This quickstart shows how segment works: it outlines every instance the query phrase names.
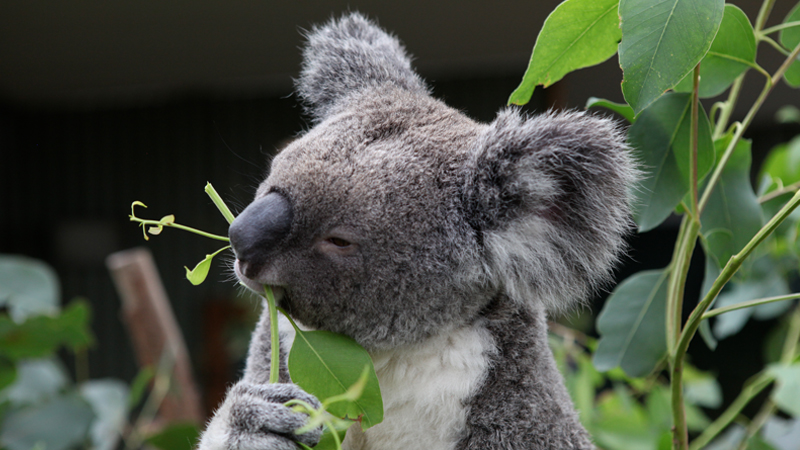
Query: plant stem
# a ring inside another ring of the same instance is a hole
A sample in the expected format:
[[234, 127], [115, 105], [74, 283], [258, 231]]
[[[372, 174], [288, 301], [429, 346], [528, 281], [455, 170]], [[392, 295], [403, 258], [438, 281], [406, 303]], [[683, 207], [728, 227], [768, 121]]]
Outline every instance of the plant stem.
[[774, 381], [774, 377], [765, 371], [757, 375], [751, 382], [747, 383], [738, 396], [726, 410], [693, 441], [689, 447], [689, 450], [700, 450], [710, 443], [714, 438], [736, 419], [746, 405]]
[[[798, 44], [771, 78], [767, 80], [761, 93], [736, 131], [733, 138], [716, 167], [707, 185], [699, 204], [699, 212], [703, 211], [732, 153], [745, 130], [748, 128], [756, 114], [773, 88], [782, 78], [789, 66], [793, 63], [800, 53], [800, 44]], [[773, 2], [768, 0], [768, 4]]]
[[764, 203], [785, 194], [790, 193], [796, 192], [800, 187], [800, 181], [799, 181], [785, 187], [768, 193], [764, 195], [758, 199], [759, 203]]
[[235, 217], [216, 191], [213, 187], [210, 182], [208, 182], [204, 189], [218, 209], [220, 211], [230, 225], [232, 223]]
[[775, 0], [765, 0], [762, 4], [760, 9], [755, 23], [754, 30], [758, 36], [765, 25], [774, 5]]
[[270, 370], [269, 383], [277, 383], [279, 380], [280, 346], [278, 324], [278, 313], [276, 304], [272, 289], [270, 285], [264, 285], [264, 289], [269, 311], [270, 319], [271, 343], [271, 353]]
[[795, 21], [789, 22], [784, 23], [762, 30], [761, 33], [763, 35], [768, 35], [777, 31], [788, 28], [795, 27], [800, 27], [800, 21]]
[[[790, 364], [794, 358], [800, 337], [800, 307], [795, 306], [784, 343], [780, 360], [780, 364]], [[773, 399], [769, 398], [764, 403], [759, 411], [748, 426], [746, 435], [739, 445], [739, 450], [745, 450], [750, 440], [754, 436], [761, 430], [768, 420], [777, 411], [777, 405]]]
[[713, 309], [713, 310], [705, 312], [702, 316], [703, 320], [722, 314], [733, 311], [747, 308], [780, 301], [791, 300], [800, 298], [800, 292], [788, 295], [757, 299], [739, 303], [725, 307]]
[[766, 224], [759, 231], [740, 252], [731, 257], [706, 295], [691, 313], [682, 332], [676, 348], [671, 369], [670, 384], [671, 384], [674, 431], [673, 448], [682, 449], [688, 448], [688, 434], [683, 406], [683, 364], [689, 344], [696, 333], [705, 312], [724, 286], [740, 268], [744, 261], [800, 204], [800, 191]]
[[736, 78], [729, 93], [728, 100], [724, 102], [720, 110], [720, 116], [715, 125], [713, 136], [712, 135], [713, 140], [719, 139], [726, 131], [728, 123], [733, 112], [737, 101], [740, 94], [745, 75], [744, 73]]
[[685, 215], [682, 221], [672, 260], [667, 290], [667, 339], [668, 353], [672, 358], [681, 333], [683, 297], [686, 280], [692, 255], [696, 246], [697, 236], [701, 226], [699, 221], [690, 213]]
[[698, 208], [698, 181], [697, 162], [698, 140], [699, 93], [700, 63], [694, 67], [693, 78], [693, 88], [692, 92], [690, 141], [691, 145], [690, 154], [690, 176], [691, 208], [692, 214], [699, 219]]

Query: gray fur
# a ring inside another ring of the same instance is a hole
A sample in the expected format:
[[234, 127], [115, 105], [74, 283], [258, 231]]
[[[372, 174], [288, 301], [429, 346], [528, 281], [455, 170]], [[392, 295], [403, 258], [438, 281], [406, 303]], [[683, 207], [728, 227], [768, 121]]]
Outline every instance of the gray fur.
[[[282, 294], [278, 304], [303, 325], [350, 335], [371, 352], [411, 351], [449, 331], [479, 328], [488, 337], [470, 358], [489, 360], [487, 372], [475, 380], [477, 388], [461, 400], [464, 420], [445, 433], [459, 438], [446, 448], [473, 449], [591, 449], [591, 442], [578, 420], [546, 341], [546, 311], [561, 311], [580, 302], [608, 278], [629, 230], [629, 187], [638, 175], [621, 132], [612, 121], [577, 112], [525, 117], [513, 108], [502, 111], [491, 125], [479, 124], [430, 96], [399, 42], [359, 14], [350, 14], [311, 31], [297, 90], [317, 124], [274, 158], [269, 175], [256, 192], [256, 199], [275, 194], [288, 201], [266, 202], [285, 208], [292, 226], [266, 248], [248, 248], [247, 259], [236, 262], [237, 275], [258, 293], [262, 284], [274, 285]], [[267, 380], [269, 355], [268, 325], [263, 318], [252, 341], [244, 382], [257, 386]], [[234, 251], [265, 226], [244, 218], [230, 230]], [[208, 429], [230, 434], [231, 411], [249, 411], [223, 406]], [[282, 432], [262, 408], [252, 419], [279, 437]], [[358, 448], [394, 448], [391, 442], [372, 442], [368, 431]], [[246, 403], [248, 398], [234, 389], [225, 404]], [[419, 448], [429, 448], [423, 435], [419, 437]], [[256, 209], [241, 217], [260, 217]]]

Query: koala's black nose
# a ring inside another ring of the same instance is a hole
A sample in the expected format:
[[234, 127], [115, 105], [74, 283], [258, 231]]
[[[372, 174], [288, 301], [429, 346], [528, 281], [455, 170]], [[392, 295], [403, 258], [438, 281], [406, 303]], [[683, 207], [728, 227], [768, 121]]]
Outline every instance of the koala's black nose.
[[246, 276], [256, 273], [258, 268], [264, 264], [268, 253], [275, 245], [289, 234], [291, 227], [293, 215], [291, 203], [285, 196], [276, 192], [272, 192], [263, 197], [252, 202], [242, 213], [237, 216], [230, 226], [229, 235], [231, 245], [238, 259], [247, 265]]

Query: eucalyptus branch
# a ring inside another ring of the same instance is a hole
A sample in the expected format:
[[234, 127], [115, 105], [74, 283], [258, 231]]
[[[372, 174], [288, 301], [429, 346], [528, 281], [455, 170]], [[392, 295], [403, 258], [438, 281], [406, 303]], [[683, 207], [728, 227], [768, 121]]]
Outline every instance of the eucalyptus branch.
[[776, 50], [785, 56], [789, 56], [790, 52], [780, 44], [775, 41], [769, 37], [765, 36], [763, 36], [760, 40], [764, 42], [765, 42], [771, 46]]
[[276, 303], [271, 286], [267, 285], [264, 285], [264, 290], [267, 301], [270, 318], [271, 344], [271, 355], [270, 368], [269, 383], [276, 383], [279, 381], [280, 357], [280, 347], [278, 323], [278, 313]]
[[705, 312], [702, 316], [703, 320], [733, 311], [781, 301], [791, 300], [800, 298], [800, 292], [788, 295], [764, 298], [751, 300], [720, 308], [718, 308]]
[[695, 67], [693, 73], [693, 86], [691, 104], [690, 154], [690, 179], [691, 205], [691, 211], [695, 217], [699, 217], [698, 210], [698, 178], [697, 163], [698, 141], [699, 94], [700, 64], [698, 63]]
[[[800, 308], [795, 306], [790, 322], [788, 331], [784, 343], [780, 360], [781, 364], [790, 364], [794, 358], [800, 337]], [[746, 449], [751, 438], [755, 436], [764, 426], [768, 420], [776, 412], [778, 408], [775, 402], [772, 398], [768, 398], [764, 403], [759, 411], [747, 427], [745, 438], [740, 442], [739, 449], [744, 450]]]
[[765, 25], [771, 12], [776, 0], [765, 0], [762, 4], [757, 17], [755, 24], [754, 29], [757, 34], [761, 32]]
[[788, 28], [796, 27], [800, 27], [800, 21], [793, 21], [784, 23], [765, 29], [760, 32], [761, 35], [767, 35]]
[[689, 446], [689, 450], [700, 450], [707, 445], [736, 419], [744, 408], [750, 402], [774, 381], [774, 376], [766, 371], [762, 371], [747, 383], [738, 396], [724, 412], [713, 422], [707, 427], [703, 431]]
[[[229, 242], [229, 238], [225, 236], [208, 233], [194, 228], [179, 224], [174, 222], [175, 218], [174, 215], [165, 216], [158, 220], [147, 219], [143, 219], [136, 216], [134, 210], [135, 206], [148, 207], [139, 201], [134, 201], [131, 206], [131, 214], [129, 215], [130, 221], [138, 222], [142, 228], [145, 240], [149, 240], [148, 233], [152, 235], [156, 235], [160, 234], [164, 227], [174, 228], [190, 232], [212, 239]], [[151, 228], [144, 228], [149, 225]]]
[[204, 189], [223, 216], [227, 221], [230, 225], [232, 223], [235, 217], [227, 206], [213, 187], [210, 182], [208, 182]]
[[707, 294], [695, 308], [690, 315], [682, 332], [672, 359], [670, 382], [671, 386], [671, 396], [673, 411], [674, 435], [675, 447], [683, 449], [688, 447], [688, 433], [683, 405], [683, 366], [685, 357], [689, 344], [696, 333], [704, 314], [721, 290], [739, 269], [747, 258], [800, 204], [800, 192], [798, 192], [748, 243], [740, 252], [730, 258]]
[[800, 188], [800, 181], [768, 193], [758, 198], [759, 203], [764, 203], [785, 194], [797, 192]]
[[716, 123], [712, 138], [715, 140], [721, 137], [725, 133], [729, 121], [734, 109], [737, 99], [738, 101], [745, 75], [744, 73], [736, 78], [730, 90], [728, 98], [722, 105], [720, 108], [720, 116]]

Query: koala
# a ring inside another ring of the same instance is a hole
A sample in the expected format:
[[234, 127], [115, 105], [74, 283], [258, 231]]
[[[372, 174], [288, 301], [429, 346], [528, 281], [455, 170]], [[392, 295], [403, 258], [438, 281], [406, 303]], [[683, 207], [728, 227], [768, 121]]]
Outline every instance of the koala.
[[[229, 231], [238, 279], [259, 294], [264, 284], [275, 287], [278, 305], [305, 328], [329, 330], [352, 337], [372, 355], [386, 411], [383, 422], [363, 432], [356, 426], [349, 429], [343, 446], [349, 450], [590, 449], [594, 445], [579, 420], [547, 343], [547, 317], [580, 304], [608, 281], [631, 229], [631, 188], [639, 174], [619, 126], [612, 120], [582, 112], [546, 113], [530, 117], [513, 108], [502, 110], [491, 124], [478, 123], [431, 96], [425, 82], [412, 70], [409, 56], [399, 41], [362, 15], [352, 12], [308, 32], [302, 71], [295, 88], [314, 124], [273, 159], [268, 176], [258, 188], [253, 202], [234, 220]], [[293, 449], [319, 442], [320, 430], [295, 434], [308, 418], [282, 405], [291, 398], [320, 403], [291, 382], [285, 360], [295, 332], [281, 318], [280, 383], [268, 384], [270, 357], [269, 318], [265, 308], [251, 342], [243, 378], [232, 387], [201, 438], [199, 449]]]

